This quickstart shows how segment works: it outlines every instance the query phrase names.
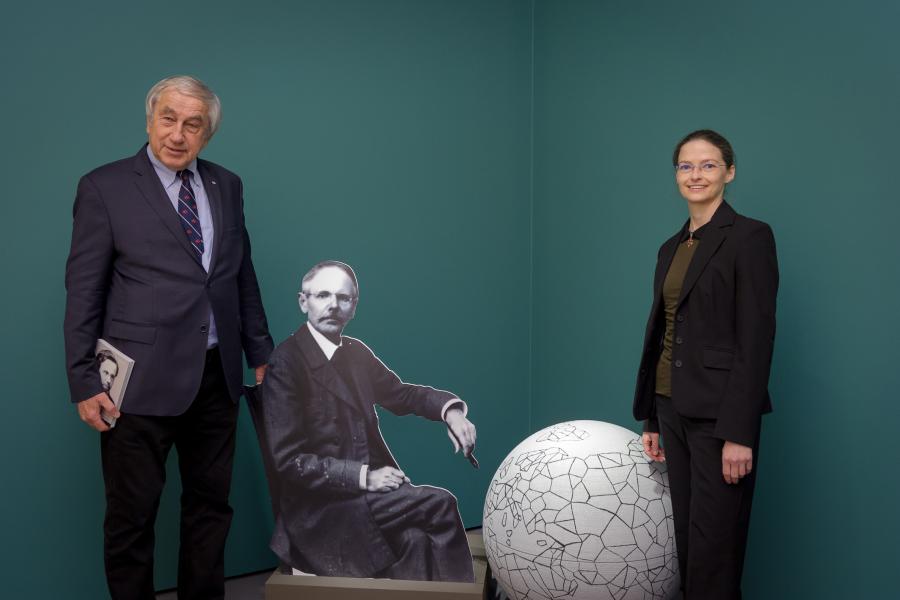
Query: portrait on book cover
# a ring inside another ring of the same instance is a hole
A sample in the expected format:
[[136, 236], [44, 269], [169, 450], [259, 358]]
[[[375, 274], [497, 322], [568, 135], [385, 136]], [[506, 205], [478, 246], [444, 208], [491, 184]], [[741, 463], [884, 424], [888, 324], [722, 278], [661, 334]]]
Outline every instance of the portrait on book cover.
[[[104, 339], [98, 339], [95, 350], [95, 365], [98, 370], [103, 391], [107, 393], [117, 408], [121, 408], [125, 398], [127, 387], [135, 361]], [[115, 426], [116, 419], [104, 413], [100, 416], [111, 427]]]

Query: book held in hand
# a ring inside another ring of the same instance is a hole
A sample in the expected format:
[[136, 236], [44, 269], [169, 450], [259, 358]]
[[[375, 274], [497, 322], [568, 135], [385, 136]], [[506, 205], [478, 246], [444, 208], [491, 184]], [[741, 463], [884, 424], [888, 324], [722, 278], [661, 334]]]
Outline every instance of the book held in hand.
[[[98, 339], [95, 350], [95, 357], [100, 376], [102, 386], [118, 409], [121, 409], [127, 386], [135, 361], [123, 353], [105, 340]], [[101, 417], [111, 428], [115, 426], [116, 419], [102, 412]]]

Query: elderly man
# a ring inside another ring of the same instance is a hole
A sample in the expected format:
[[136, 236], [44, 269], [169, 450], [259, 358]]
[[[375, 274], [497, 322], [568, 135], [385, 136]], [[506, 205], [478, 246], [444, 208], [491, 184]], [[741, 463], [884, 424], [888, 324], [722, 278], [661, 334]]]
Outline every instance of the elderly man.
[[466, 418], [466, 405], [452, 394], [429, 387], [404, 383], [360, 341], [340, 334], [354, 316], [360, 294], [356, 277], [350, 266], [333, 260], [316, 264], [302, 279], [299, 304], [309, 321], [273, 351], [256, 416], [275, 507], [276, 525], [271, 548], [289, 566], [319, 575], [453, 581], [474, 581], [471, 556], [454, 497], [445, 490], [428, 486], [414, 486], [398, 466], [380, 434], [375, 404], [400, 415], [412, 413], [436, 421], [444, 420], [455, 448], [470, 456], [476, 440], [475, 428]]
[[[234, 449], [238, 399], [243, 378], [242, 349], [260, 382], [272, 347], [244, 225], [242, 187], [239, 177], [222, 167], [197, 158], [220, 124], [220, 101], [207, 86], [193, 77], [167, 77], [152, 87], [145, 100], [148, 143], [134, 156], [96, 168], [80, 180], [75, 201], [71, 249], [66, 269], [67, 298], [64, 331], [70, 392], [82, 420], [99, 432], [106, 497], [104, 548], [107, 581], [112, 599], [153, 599], [154, 520], [165, 479], [165, 460], [173, 445], [177, 448], [182, 485], [178, 592], [180, 600], [224, 598], [224, 547], [232, 513], [228, 502]], [[110, 401], [94, 361], [94, 346], [101, 337], [136, 361], [120, 413]], [[119, 419], [111, 431], [101, 418], [101, 410]]]

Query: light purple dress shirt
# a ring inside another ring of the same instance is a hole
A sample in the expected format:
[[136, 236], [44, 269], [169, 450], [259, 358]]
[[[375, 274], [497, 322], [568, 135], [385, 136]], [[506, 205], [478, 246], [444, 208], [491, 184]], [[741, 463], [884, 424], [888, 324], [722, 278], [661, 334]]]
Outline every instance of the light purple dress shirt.
[[[197, 206], [203, 240], [204, 249], [201, 259], [202, 265], [208, 274], [214, 241], [214, 230], [208, 197], [197, 169], [197, 160], [195, 159], [186, 167], [192, 174], [190, 182]], [[181, 181], [175, 172], [160, 162], [148, 144], [147, 153], [156, 173], [172, 204], [174, 211], [178, 212], [178, 196], [181, 186]], [[217, 345], [218, 339], [215, 319], [210, 307], [207, 347], [209, 349]]]

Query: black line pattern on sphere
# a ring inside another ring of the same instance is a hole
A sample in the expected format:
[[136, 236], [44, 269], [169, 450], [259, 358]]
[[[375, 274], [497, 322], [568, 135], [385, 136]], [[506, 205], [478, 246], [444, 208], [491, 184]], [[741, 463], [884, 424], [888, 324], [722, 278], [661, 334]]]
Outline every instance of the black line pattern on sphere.
[[[592, 594], [618, 600], [663, 600], [678, 577], [670, 508], [662, 501], [669, 488], [660, 469], [644, 457], [640, 440], [630, 441], [625, 452], [606, 452], [589, 455], [583, 458], [571, 456], [560, 448], [533, 450], [507, 458], [499, 468], [485, 504], [484, 525], [485, 542], [497, 564], [492, 566], [496, 575], [513, 598], [521, 600], [554, 600], [570, 596], [586, 585]], [[537, 553], [514, 547], [514, 532], [522, 528], [534, 542]], [[575, 433], [574, 428], [563, 431], [563, 436]], [[576, 430], [584, 434], [579, 440], [589, 437], [588, 431]]]
[[591, 436], [588, 432], [578, 428], [571, 424], [564, 423], [559, 425], [548, 428], [544, 433], [535, 438], [535, 442], [543, 442], [550, 441], [554, 442], [575, 441], [582, 441]]

